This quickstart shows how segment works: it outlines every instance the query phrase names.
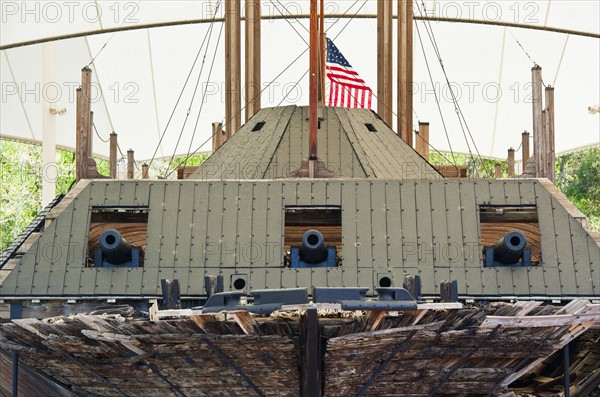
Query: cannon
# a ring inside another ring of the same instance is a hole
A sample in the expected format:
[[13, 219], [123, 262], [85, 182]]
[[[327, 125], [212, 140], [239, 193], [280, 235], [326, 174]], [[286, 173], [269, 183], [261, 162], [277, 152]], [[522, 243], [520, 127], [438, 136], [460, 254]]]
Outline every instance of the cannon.
[[301, 246], [291, 246], [291, 268], [298, 268], [329, 267], [335, 267], [337, 263], [337, 256], [336, 247], [332, 246], [326, 246], [322, 233], [315, 229], [311, 229], [304, 233]]
[[531, 249], [527, 245], [527, 239], [521, 232], [514, 230], [506, 233], [503, 237], [498, 240], [494, 246], [488, 247], [485, 248], [485, 267], [508, 266], [532, 266], [531, 255]]
[[94, 267], [139, 267], [140, 261], [140, 248], [134, 247], [115, 229], [107, 229], [99, 236], [99, 244], [94, 253]]

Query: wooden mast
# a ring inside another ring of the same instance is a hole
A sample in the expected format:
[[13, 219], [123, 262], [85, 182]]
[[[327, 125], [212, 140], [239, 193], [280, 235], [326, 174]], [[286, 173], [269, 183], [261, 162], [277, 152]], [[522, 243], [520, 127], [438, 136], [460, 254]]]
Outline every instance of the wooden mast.
[[413, 132], [412, 128], [413, 122], [413, 39], [413, 7], [412, 0], [399, 0], [398, 3], [398, 114], [397, 112], [398, 122], [397, 131], [400, 136], [408, 145], [413, 146]]
[[393, 118], [392, 105], [392, 69], [393, 65], [392, 60], [392, 46], [393, 42], [392, 37], [392, 1], [388, 0], [378, 0], [377, 24], [378, 42], [378, 86], [377, 101], [378, 103], [377, 112], [384, 122], [391, 127]]
[[241, 85], [240, 22], [240, 0], [225, 0], [225, 103], [225, 128], [228, 132], [230, 136], [239, 130], [241, 123], [241, 94], [240, 89]]
[[311, 0], [310, 7], [310, 76], [309, 99], [309, 123], [310, 127], [309, 142], [309, 160], [317, 160], [317, 137], [318, 115], [318, 85], [319, 65], [318, 60], [319, 42], [318, 29], [317, 6], [317, 0]]
[[261, 107], [261, 99], [260, 95], [261, 91], [261, 9], [260, 0], [246, 0], [245, 5], [245, 66], [245, 101], [246, 105], [245, 114], [245, 120], [247, 121], [259, 111]]
[[542, 108], [542, 87], [541, 66], [536, 65], [531, 69], [532, 73], [532, 99], [533, 121], [533, 138], [534, 142], [533, 154], [535, 158], [536, 168], [536, 176], [539, 177], [543, 174], [544, 169], [543, 164], [544, 164], [543, 160], [544, 156], [543, 151], [543, 137]]

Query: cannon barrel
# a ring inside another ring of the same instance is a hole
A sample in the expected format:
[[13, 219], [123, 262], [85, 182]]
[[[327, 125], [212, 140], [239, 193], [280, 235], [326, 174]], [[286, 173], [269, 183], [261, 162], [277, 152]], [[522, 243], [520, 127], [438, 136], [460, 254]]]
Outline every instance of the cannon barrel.
[[107, 229], [100, 235], [99, 242], [99, 247], [102, 252], [104, 259], [110, 263], [115, 265], [124, 264], [132, 260], [132, 245], [124, 238], [121, 235], [117, 230], [111, 229]]
[[318, 230], [310, 229], [303, 235], [302, 242], [299, 253], [300, 260], [309, 264], [318, 264], [326, 260], [328, 256], [328, 251], [322, 234]]
[[527, 242], [526, 238], [520, 231], [510, 231], [506, 233], [504, 237], [500, 238], [494, 246], [494, 260], [503, 264], [512, 264], [518, 262], [523, 255]]

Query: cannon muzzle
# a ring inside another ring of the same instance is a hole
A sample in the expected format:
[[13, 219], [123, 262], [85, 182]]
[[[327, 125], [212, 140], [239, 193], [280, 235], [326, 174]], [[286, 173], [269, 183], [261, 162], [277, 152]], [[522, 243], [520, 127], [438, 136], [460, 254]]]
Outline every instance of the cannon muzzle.
[[108, 229], [101, 234], [99, 240], [99, 247], [102, 253], [103, 259], [113, 265], [121, 265], [132, 261], [132, 245], [124, 238], [121, 235], [117, 230], [112, 229]]
[[510, 231], [505, 234], [505, 236], [499, 239], [493, 248], [494, 252], [494, 261], [509, 265], [518, 262], [523, 256], [527, 242], [526, 238], [520, 231]]
[[328, 251], [322, 234], [318, 230], [310, 229], [303, 235], [302, 244], [300, 248], [299, 255], [300, 260], [309, 264], [318, 264], [328, 259]]

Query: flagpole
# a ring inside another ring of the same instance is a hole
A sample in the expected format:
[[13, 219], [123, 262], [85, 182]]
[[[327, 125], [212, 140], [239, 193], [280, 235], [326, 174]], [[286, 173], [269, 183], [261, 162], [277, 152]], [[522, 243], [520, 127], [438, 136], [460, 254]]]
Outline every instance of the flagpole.
[[310, 76], [309, 99], [309, 123], [310, 127], [309, 142], [309, 160], [317, 160], [317, 136], [318, 114], [318, 85], [319, 65], [318, 60], [319, 42], [318, 31], [317, 8], [317, 0], [311, 0], [310, 7]]

